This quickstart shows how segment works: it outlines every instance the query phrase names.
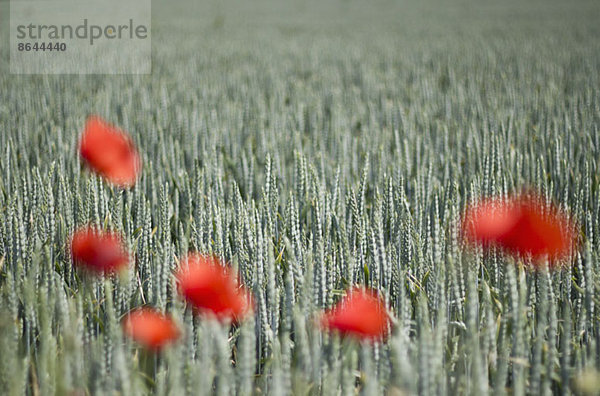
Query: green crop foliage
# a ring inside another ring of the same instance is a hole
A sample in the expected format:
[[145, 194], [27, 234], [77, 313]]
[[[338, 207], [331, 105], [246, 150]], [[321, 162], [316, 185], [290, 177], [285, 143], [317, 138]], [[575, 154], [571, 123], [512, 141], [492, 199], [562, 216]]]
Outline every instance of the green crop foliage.
[[[342, 0], [323, 3], [289, 4], [269, 3], [153, 4], [153, 74], [146, 76], [10, 76], [7, 45], [0, 49], [0, 390], [6, 395], [99, 394], [379, 394], [594, 394], [600, 387], [600, 35], [599, 2], [426, 2], [420, 5], [379, 0], [371, 5]], [[529, 187], [571, 214], [579, 225], [583, 244], [562, 270], [529, 270], [526, 264], [494, 251], [466, 249], [459, 237], [458, 223], [463, 210], [480, 196], [508, 194]], [[177, 294], [172, 270], [189, 250], [217, 254], [235, 266], [255, 297], [255, 315], [231, 328], [193, 315]], [[144, 161], [141, 180], [129, 191], [114, 188], [82, 166], [77, 154], [77, 139], [89, 114], [98, 114], [132, 134]], [[381, 291], [395, 320], [386, 342], [361, 344], [315, 328], [315, 314], [337, 302], [345, 289], [360, 283]], [[86, 276], [73, 268], [66, 243], [74, 229], [90, 222], [123, 233], [133, 256], [127, 273], [104, 280]], [[158, 354], [149, 354], [123, 336], [119, 323], [124, 314], [144, 303], [173, 314], [184, 335], [180, 341]]]

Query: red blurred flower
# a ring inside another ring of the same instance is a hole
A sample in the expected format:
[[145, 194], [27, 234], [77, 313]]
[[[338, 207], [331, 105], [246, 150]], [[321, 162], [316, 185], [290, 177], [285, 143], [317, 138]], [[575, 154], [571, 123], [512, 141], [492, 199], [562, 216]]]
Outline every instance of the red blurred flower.
[[386, 334], [390, 320], [383, 299], [372, 290], [360, 288], [354, 288], [354, 290], [343, 298], [338, 304], [324, 313], [321, 317], [320, 323], [323, 328], [337, 331], [345, 335], [350, 335], [360, 339], [378, 339], [383, 338]]
[[179, 337], [181, 333], [171, 317], [150, 308], [140, 308], [129, 313], [122, 322], [123, 329], [124, 333], [140, 344], [149, 349], [157, 350], [163, 347], [167, 344], [176, 341]]
[[495, 243], [512, 229], [518, 220], [519, 213], [515, 204], [494, 199], [489, 199], [481, 202], [477, 205], [468, 209], [464, 216], [463, 225], [463, 231], [465, 236], [471, 241], [481, 243], [486, 245]]
[[132, 141], [128, 135], [119, 129], [111, 125], [97, 116], [90, 116], [87, 121], [84, 132], [81, 138], [79, 148], [81, 157], [85, 160], [90, 167], [104, 177], [110, 182], [121, 187], [129, 187], [134, 184], [141, 168], [141, 162], [140, 157]]
[[120, 269], [127, 266], [129, 258], [125, 247], [119, 235], [114, 233], [98, 231], [90, 227], [86, 227], [75, 232], [71, 238], [70, 247], [72, 258], [75, 264], [83, 267], [93, 272], [106, 274]]
[[548, 255], [549, 259], [559, 258], [569, 253], [575, 241], [574, 226], [567, 216], [551, 206], [546, 204], [540, 199], [530, 196], [521, 195], [506, 200], [488, 199], [466, 211], [462, 226], [465, 237], [472, 242], [485, 244], [494, 244], [511, 253], [522, 256], [530, 255], [535, 261]]
[[176, 275], [180, 294], [197, 309], [202, 312], [214, 314], [219, 320], [238, 320], [251, 310], [251, 299], [249, 293], [239, 283], [228, 267], [222, 265], [217, 257], [192, 254], [181, 261]]

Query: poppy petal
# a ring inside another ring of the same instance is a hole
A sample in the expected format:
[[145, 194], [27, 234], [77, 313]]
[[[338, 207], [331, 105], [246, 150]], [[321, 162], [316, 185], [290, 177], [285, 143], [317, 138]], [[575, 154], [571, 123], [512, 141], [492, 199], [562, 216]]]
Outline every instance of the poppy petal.
[[324, 313], [321, 317], [321, 326], [327, 329], [338, 331], [342, 334], [353, 336], [359, 339], [376, 339], [384, 337], [387, 331], [389, 324], [389, 317], [386, 311], [383, 299], [371, 290], [356, 288], [335, 306]]
[[495, 245], [510, 253], [520, 256], [531, 256], [536, 262], [546, 257], [552, 259], [559, 258], [568, 254], [575, 242], [574, 226], [567, 216], [563, 214], [550, 205], [545, 204], [543, 200], [531, 195], [518, 195], [505, 200], [489, 199], [467, 210], [463, 219], [462, 229], [465, 236], [471, 242], [485, 245]]
[[114, 233], [98, 231], [90, 227], [86, 227], [76, 231], [71, 237], [70, 246], [71, 255], [74, 263], [92, 272], [108, 274], [127, 266], [129, 259], [127, 252], [120, 236]]
[[472, 241], [484, 244], [494, 243], [511, 229], [518, 220], [518, 212], [516, 207], [509, 203], [498, 200], [486, 200], [466, 211], [463, 222], [463, 231], [466, 237]]
[[222, 320], [235, 320], [245, 315], [251, 308], [251, 300], [244, 288], [239, 285], [237, 279], [231, 274], [230, 270], [215, 257], [192, 254], [181, 261], [176, 277], [180, 294], [199, 311], [212, 314]]
[[122, 322], [124, 333], [140, 344], [149, 349], [160, 349], [169, 343], [173, 342], [179, 338], [180, 332], [177, 326], [174, 322], [171, 317], [149, 308], [142, 308], [129, 313]]
[[87, 120], [84, 132], [82, 135], [79, 148], [81, 156], [92, 169], [114, 184], [123, 187], [129, 187], [133, 185], [137, 179], [141, 165], [140, 157], [130, 137], [122, 131], [96, 116], [92, 116]]
[[568, 254], [575, 238], [574, 234], [567, 218], [554, 209], [543, 205], [538, 200], [525, 199], [518, 202], [519, 218], [515, 225], [499, 239], [499, 244], [508, 250], [521, 255], [531, 255], [535, 260], [547, 256], [555, 258]]

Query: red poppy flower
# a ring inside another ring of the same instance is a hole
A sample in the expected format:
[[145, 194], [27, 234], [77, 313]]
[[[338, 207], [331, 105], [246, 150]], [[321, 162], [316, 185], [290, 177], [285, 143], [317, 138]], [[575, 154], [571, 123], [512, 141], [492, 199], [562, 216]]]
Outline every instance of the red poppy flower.
[[128, 314], [122, 322], [123, 329], [124, 333], [140, 344], [149, 349], [157, 350], [162, 348], [167, 344], [176, 341], [179, 337], [181, 333], [171, 317], [150, 308], [140, 308]]
[[126, 250], [119, 235], [114, 233], [97, 231], [90, 227], [80, 229], [74, 233], [71, 239], [70, 248], [72, 257], [75, 264], [83, 267], [93, 272], [106, 274], [120, 269], [124, 267], [128, 264], [128, 255]]
[[341, 334], [353, 336], [359, 339], [378, 339], [384, 337], [386, 334], [390, 320], [385, 307], [384, 300], [373, 291], [367, 289], [355, 288], [352, 292], [345, 297], [335, 306], [324, 313], [321, 317], [321, 327], [340, 332]]
[[547, 205], [540, 199], [528, 196], [518, 196], [504, 201], [496, 200], [488, 200], [468, 210], [463, 221], [463, 232], [469, 241], [485, 244], [494, 244], [503, 248], [510, 253], [522, 256], [531, 256], [535, 261], [544, 257], [557, 258], [569, 254], [575, 240], [574, 226], [566, 216], [551, 206]]
[[180, 294], [197, 309], [206, 313], [211, 313], [221, 320], [238, 320], [251, 309], [251, 301], [250, 296], [231, 273], [228, 267], [222, 265], [219, 259], [215, 257], [196, 254], [191, 254], [181, 262], [176, 275]]
[[471, 208], [469, 208], [465, 214], [463, 224], [463, 231], [465, 235], [469, 240], [487, 245], [495, 243], [512, 229], [518, 220], [519, 215], [516, 204], [493, 199], [488, 199]]
[[81, 156], [93, 170], [97, 172], [104, 177], [110, 182], [121, 187], [129, 187], [134, 184], [138, 176], [141, 165], [140, 157], [132, 141], [128, 135], [119, 129], [111, 125], [97, 116], [90, 116], [87, 121], [84, 132], [81, 138], [79, 148]]

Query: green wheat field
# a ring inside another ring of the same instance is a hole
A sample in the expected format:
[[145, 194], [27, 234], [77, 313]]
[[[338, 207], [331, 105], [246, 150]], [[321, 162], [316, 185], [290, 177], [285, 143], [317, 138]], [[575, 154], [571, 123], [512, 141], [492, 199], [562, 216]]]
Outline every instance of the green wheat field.
[[[501, 395], [600, 394], [600, 3], [596, 1], [435, 1], [413, 2], [334, 0], [323, 2], [152, 2], [152, 75], [9, 75], [8, 46], [2, 43], [0, 66], [0, 393], [8, 395], [197, 395], [262, 394], [285, 395]], [[555, 270], [533, 269], [496, 251], [466, 248], [459, 235], [459, 221], [465, 208], [480, 197], [505, 195], [531, 189], [571, 214], [578, 224], [582, 243], [574, 258]], [[235, 266], [256, 300], [254, 315], [232, 327], [196, 316], [177, 295], [173, 271], [179, 259], [191, 251], [216, 254]], [[131, 134], [144, 160], [141, 180], [128, 191], [112, 187], [81, 164], [77, 142], [89, 114], [99, 115]], [[383, 295], [394, 322], [386, 341], [361, 343], [326, 332], [315, 326], [315, 315], [339, 300], [350, 286], [371, 286]], [[68, 250], [68, 236], [78, 227], [90, 223], [123, 233], [132, 255], [129, 272], [105, 279], [89, 277], [74, 269]], [[171, 313], [184, 333], [181, 340], [157, 354], [148, 353], [124, 336], [119, 322], [126, 313], [145, 304]], [[7, 2], [1, 2], [2, 42], [8, 43]]]

